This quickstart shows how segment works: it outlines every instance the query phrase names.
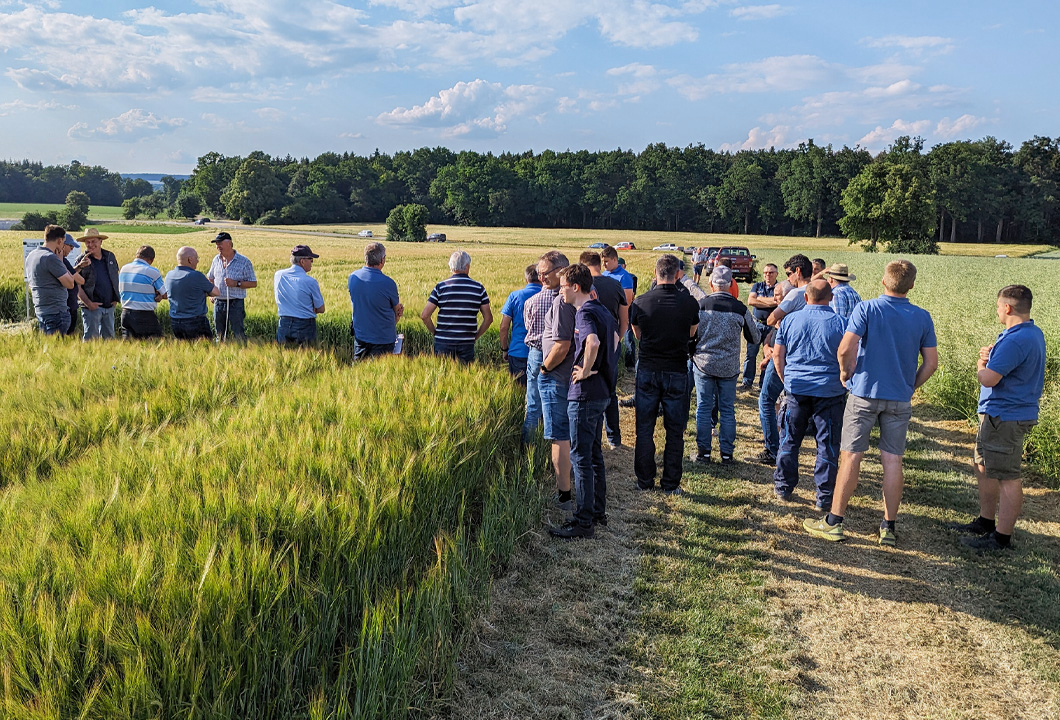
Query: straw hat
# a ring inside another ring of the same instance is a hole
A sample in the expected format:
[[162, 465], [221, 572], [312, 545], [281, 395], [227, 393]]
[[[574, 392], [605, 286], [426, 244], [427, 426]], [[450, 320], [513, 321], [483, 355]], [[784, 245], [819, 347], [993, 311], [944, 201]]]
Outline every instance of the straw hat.
[[823, 274], [841, 282], [850, 282], [856, 280], [856, 275], [849, 273], [848, 265], [841, 263], [835, 263], [823, 273]]
[[109, 237], [106, 235], [100, 234], [98, 230], [94, 228], [89, 228], [85, 231], [85, 235], [77, 239], [78, 241], [82, 241], [90, 239], [95, 239], [104, 240]]

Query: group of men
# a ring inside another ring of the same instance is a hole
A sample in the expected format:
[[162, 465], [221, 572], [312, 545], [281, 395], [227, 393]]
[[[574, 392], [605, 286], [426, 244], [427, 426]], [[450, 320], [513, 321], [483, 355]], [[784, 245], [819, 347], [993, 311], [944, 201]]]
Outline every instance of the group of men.
[[[716, 434], [722, 464], [734, 463], [737, 389], [751, 390], [759, 378], [759, 411], [764, 447], [755, 460], [773, 466], [774, 493], [789, 502], [799, 482], [799, 451], [807, 433], [816, 438], [816, 508], [827, 515], [803, 523], [807, 533], [828, 540], [844, 540], [844, 519], [873, 430], [878, 427], [885, 510], [877, 538], [883, 546], [897, 544], [896, 520], [904, 486], [903, 461], [913, 393], [938, 367], [937, 342], [930, 314], [908, 301], [918, 271], [907, 259], [887, 263], [880, 297], [865, 302], [849, 284], [856, 279], [846, 266], [795, 254], [783, 266], [787, 280], [778, 282], [779, 268], [768, 263], [742, 304], [729, 267], [720, 263], [709, 275], [709, 293], [684, 274], [684, 263], [672, 254], [658, 257], [650, 290], [635, 298], [636, 281], [612, 247], [587, 252], [574, 265], [558, 250], [549, 251], [525, 269], [526, 286], [510, 293], [501, 311], [500, 346], [511, 375], [526, 388], [525, 442], [542, 424], [557, 482], [556, 503], [572, 516], [550, 532], [560, 538], [590, 538], [607, 520], [603, 437], [612, 450], [622, 445], [616, 387], [622, 339], [629, 329], [636, 340], [634, 473], [640, 490], [660, 489], [670, 495], [682, 494], [684, 442], [693, 388], [696, 402], [696, 463], [710, 463]], [[188, 339], [213, 337], [206, 311], [207, 298], [214, 299], [214, 324], [222, 338], [245, 339], [243, 300], [257, 283], [252, 263], [235, 251], [227, 231], [213, 238], [218, 250], [208, 274], [199, 273], [195, 248], [181, 247], [175, 268], [162, 279], [151, 247], [141, 246], [133, 261], [119, 269], [113, 254], [100, 248], [105, 236], [92, 229], [76, 240], [57, 225], [46, 228], [44, 247], [28, 254], [25, 265], [40, 328], [45, 333], [69, 333], [74, 297], [84, 317], [84, 339], [114, 337], [114, 304], [120, 302], [123, 337], [161, 336], [155, 305], [168, 297], [174, 336]], [[1021, 461], [1024, 436], [1037, 421], [1045, 364], [1044, 335], [1030, 318], [1032, 292], [1020, 284], [999, 291], [996, 314], [1005, 329], [994, 344], [981, 350], [978, 367], [980, 423], [974, 457], [981, 504], [980, 518], [953, 527], [969, 534], [962, 541], [982, 551], [1007, 548], [1022, 505]], [[470, 277], [471, 256], [458, 250], [449, 259], [450, 276], [434, 287], [421, 314], [437, 355], [473, 362], [476, 342], [494, 321], [485, 287]], [[394, 353], [403, 308], [395, 281], [383, 273], [387, 250], [375, 241], [365, 248], [365, 264], [348, 278], [356, 359]], [[274, 273], [279, 343], [312, 344], [324, 303], [318, 282], [309, 275], [316, 256], [307, 245], [293, 248], [290, 267]], [[661, 416], [665, 433], [661, 474], [656, 461], [655, 426]], [[81, 241], [87, 249], [75, 267], [63, 260]]]

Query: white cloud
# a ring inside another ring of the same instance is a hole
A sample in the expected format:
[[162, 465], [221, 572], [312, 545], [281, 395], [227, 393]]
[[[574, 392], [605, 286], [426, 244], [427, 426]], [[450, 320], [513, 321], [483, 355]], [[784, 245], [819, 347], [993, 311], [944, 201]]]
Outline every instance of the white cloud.
[[684, 74], [673, 77], [667, 82], [689, 100], [699, 100], [711, 95], [733, 93], [778, 92], [797, 90], [820, 85], [833, 83], [844, 78], [847, 72], [845, 68], [812, 55], [798, 55], [766, 58], [762, 60], [724, 66], [723, 72], [712, 74], [699, 78]]
[[344, 132], [339, 134], [339, 138], [344, 139], [360, 139], [364, 138], [363, 133], [357, 132]]
[[263, 107], [254, 110], [254, 114], [263, 121], [276, 122], [283, 119], [285, 117], [285, 113], [277, 108], [271, 107]]
[[68, 136], [77, 139], [101, 139], [131, 142], [166, 133], [188, 124], [183, 118], [158, 117], [153, 113], [135, 107], [116, 117], [104, 121], [94, 129], [88, 123], [78, 122], [68, 130]]
[[955, 46], [954, 39], [938, 36], [920, 36], [888, 35], [877, 38], [863, 38], [861, 42], [868, 47], [877, 48], [895, 48], [907, 51], [913, 54], [920, 55], [927, 53], [943, 54], [951, 52]]
[[964, 135], [969, 131], [988, 121], [986, 118], [978, 117], [969, 114], [965, 114], [953, 120], [948, 117], [942, 118], [938, 123], [935, 129], [935, 134], [939, 140], [952, 140]]
[[897, 118], [891, 126], [886, 128], [878, 126], [858, 140], [857, 144], [869, 150], [881, 150], [886, 146], [890, 144], [898, 137], [904, 135], [914, 136], [923, 134], [933, 124], [928, 120], [921, 120], [909, 122]]
[[723, 151], [733, 152], [743, 150], [766, 149], [772, 147], [782, 147], [793, 146], [798, 143], [788, 142], [788, 134], [792, 128], [785, 126], [776, 126], [769, 130], [764, 130], [760, 127], [755, 127], [750, 130], [746, 141], [734, 143], [724, 143], [719, 147]]
[[507, 130], [508, 123], [514, 119], [532, 116], [552, 92], [550, 88], [528, 85], [511, 85], [506, 87], [501, 84], [478, 79], [470, 82], [459, 82], [451, 88], [442, 91], [422, 104], [410, 108], [400, 107], [376, 117], [378, 124], [440, 130], [443, 137], [454, 137], [470, 135], [495, 136], [502, 134]]
[[655, 91], [660, 86], [657, 77], [660, 73], [654, 66], [637, 63], [633, 63], [607, 70], [607, 75], [622, 78], [630, 78], [629, 82], [623, 82], [618, 85], [617, 90], [618, 94], [628, 96], [638, 96]]
[[77, 109], [77, 105], [65, 105], [56, 101], [47, 101], [27, 102], [19, 99], [10, 102], [0, 103], [0, 117], [6, 116], [22, 112], [36, 112], [52, 110], [64, 110], [68, 111]]
[[759, 20], [775, 18], [789, 13], [791, 9], [777, 4], [768, 4], [770, 5], [750, 6], [744, 6], [735, 8], [729, 12], [731, 16], [739, 20]]

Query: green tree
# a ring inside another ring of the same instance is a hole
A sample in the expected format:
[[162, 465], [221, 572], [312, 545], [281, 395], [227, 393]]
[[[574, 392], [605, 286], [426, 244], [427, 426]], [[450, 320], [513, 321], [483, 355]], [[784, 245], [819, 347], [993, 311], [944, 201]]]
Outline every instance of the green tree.
[[125, 220], [134, 220], [141, 211], [140, 197], [133, 197], [127, 199], [122, 202], [122, 215]]
[[807, 143], [801, 143], [785, 173], [781, 185], [786, 215], [795, 220], [816, 222], [816, 237], [821, 237], [822, 225], [832, 185], [833, 156], [831, 146], [824, 148], [816, 146], [811, 138]]
[[405, 219], [403, 210], [403, 206], [396, 206], [390, 212], [386, 220], [387, 240], [393, 242], [405, 242]]
[[177, 196], [173, 206], [175, 216], [190, 219], [195, 217], [201, 210], [201, 203], [199, 197], [193, 193], [182, 191]]
[[842, 206], [846, 214], [839, 222], [841, 230], [849, 237], [851, 243], [860, 243], [868, 252], [876, 251], [881, 244], [890, 252], [937, 254], [938, 247], [932, 236], [934, 231], [934, 193], [912, 165], [900, 163], [876, 162], [865, 168], [848, 186], [842, 196]]
[[757, 162], [745, 159], [745, 156], [739, 156], [726, 173], [715, 197], [718, 209], [722, 217], [728, 219], [743, 218], [743, 234], [749, 234], [751, 215], [762, 203], [765, 187], [765, 180], [761, 167]]
[[65, 206], [57, 215], [58, 223], [68, 230], [76, 231], [84, 228], [87, 223], [87, 217], [90, 199], [86, 193], [78, 191], [72, 191], [67, 195]]
[[123, 182], [123, 195], [124, 199], [149, 196], [154, 192], [154, 188], [150, 182], [141, 178], [129, 178]]
[[412, 203], [401, 206], [404, 222], [405, 240], [412, 242], [426, 242], [427, 238], [426, 227], [430, 214], [428, 208], [421, 204]]
[[286, 184], [281, 182], [272, 166], [265, 160], [254, 157], [248, 157], [237, 170], [232, 181], [223, 193], [220, 199], [224, 206], [227, 215], [232, 218], [240, 218], [245, 224], [251, 224], [268, 211], [279, 207], [282, 203]]

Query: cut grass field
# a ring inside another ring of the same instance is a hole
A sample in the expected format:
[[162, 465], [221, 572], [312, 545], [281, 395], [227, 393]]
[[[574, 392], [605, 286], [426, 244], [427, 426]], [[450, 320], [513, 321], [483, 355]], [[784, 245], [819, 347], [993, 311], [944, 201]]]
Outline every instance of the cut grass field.
[[[46, 213], [52, 211], [58, 211], [64, 208], [65, 204], [29, 203], [0, 203], [0, 218], [9, 219], [21, 219], [24, 214], [28, 212]], [[88, 216], [90, 221], [109, 220], [118, 220], [122, 218], [122, 206], [104, 206], [90, 205]]]

